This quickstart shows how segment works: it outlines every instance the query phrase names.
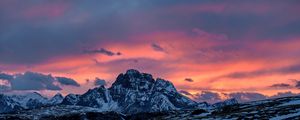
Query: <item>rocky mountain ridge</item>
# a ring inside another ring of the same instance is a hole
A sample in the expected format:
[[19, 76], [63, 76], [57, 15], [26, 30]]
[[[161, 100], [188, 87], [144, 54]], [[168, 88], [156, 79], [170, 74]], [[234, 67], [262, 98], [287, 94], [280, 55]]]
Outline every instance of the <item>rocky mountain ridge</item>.
[[0, 113], [14, 112], [26, 109], [31, 109], [38, 108], [44, 106], [51, 106], [60, 104], [64, 98], [63, 97], [62, 95], [58, 93], [53, 97], [50, 99], [48, 99], [40, 94], [36, 92], [32, 93], [31, 93], [23, 95], [8, 95], [0, 94]]
[[142, 112], [155, 112], [172, 110], [189, 109], [194, 109], [202, 106], [202, 103], [198, 103], [178, 93], [176, 89], [172, 83], [168, 81], [158, 78], [155, 80], [150, 74], [144, 73], [140, 73], [139, 71], [131, 69], [126, 72], [125, 74], [121, 73], [117, 78], [110, 88], [106, 88], [103, 86], [88, 90], [87, 92], [81, 95], [77, 95], [71, 94], [66, 96], [62, 103], [62, 104], [67, 105], [72, 105], [85, 106], [97, 108], [108, 111], [115, 111], [120, 112], [126, 114], [132, 114]]
[[41, 107], [45, 106], [64, 105], [70, 105], [91, 107], [99, 109], [103, 111], [114, 111], [126, 114], [133, 114], [143, 112], [155, 112], [175, 110], [192, 109], [196, 109], [202, 107], [207, 107], [207, 103], [198, 103], [180, 94], [176, 89], [172, 83], [166, 80], [160, 78], [154, 79], [151, 74], [143, 73], [133, 69], [129, 69], [124, 73], [119, 74], [115, 81], [110, 88], [106, 88], [102, 86], [91, 89], [82, 95], [70, 94], [64, 97], [60, 94], [55, 95], [52, 99], [48, 99], [42, 96], [38, 93], [34, 93], [26, 95], [16, 96], [18, 95], [7, 96], [9, 95], [0, 95], [0, 105], [3, 109], [2, 108], [0, 112], [3, 113], [22, 110], [25, 109], [32, 109]]

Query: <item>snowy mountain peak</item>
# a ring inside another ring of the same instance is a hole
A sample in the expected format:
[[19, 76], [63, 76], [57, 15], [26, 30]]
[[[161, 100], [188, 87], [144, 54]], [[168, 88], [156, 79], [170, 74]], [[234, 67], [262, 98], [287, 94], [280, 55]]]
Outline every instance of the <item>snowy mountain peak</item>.
[[114, 89], [119, 89], [117, 88], [121, 87], [125, 89], [135, 90], [142, 91], [149, 91], [152, 87], [155, 81], [152, 76], [152, 75], [144, 73], [140, 73], [139, 71], [131, 69], [132, 70], [129, 70], [124, 74], [121, 73], [117, 78], [115, 82], [113, 83], [111, 88]]
[[51, 98], [63, 98], [62, 94], [60, 93], [58, 93], [56, 94]]
[[151, 111], [155, 112], [156, 111], [175, 110], [183, 108], [190, 108], [195, 107], [197, 103], [193, 101], [186, 97], [185, 97], [178, 93], [176, 89], [172, 83], [166, 80], [159, 78], [155, 80], [151, 74], [146, 73], [142, 73], [136, 70], [131, 69], [124, 74], [120, 74], [117, 78], [116, 82], [112, 84], [109, 90], [114, 101], [118, 102], [120, 107], [124, 109], [122, 112], [127, 113], [148, 112]]
[[52, 97], [49, 102], [52, 104], [58, 104], [62, 102], [64, 98], [60, 93], [58, 93]]
[[28, 99], [48, 99], [46, 98], [39, 93], [37, 92], [32, 92], [34, 93], [30, 93], [23, 95], [22, 96]]

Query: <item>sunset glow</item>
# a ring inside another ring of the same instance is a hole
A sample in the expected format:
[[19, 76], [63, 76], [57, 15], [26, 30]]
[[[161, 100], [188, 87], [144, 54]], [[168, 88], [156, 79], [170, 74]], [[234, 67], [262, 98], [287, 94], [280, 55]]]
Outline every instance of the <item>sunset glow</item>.
[[[96, 87], [92, 83], [96, 77], [106, 80], [108, 87], [114, 82], [118, 74], [123, 73], [128, 69], [136, 69], [142, 72], [151, 73], [155, 77], [163, 78], [172, 82], [179, 91], [185, 91], [195, 95], [204, 91], [210, 91], [222, 94], [226, 93], [245, 92], [258, 93], [268, 96], [273, 96], [280, 92], [291, 92], [295, 94], [300, 93], [300, 18], [299, 14], [300, 6], [299, 1], [270, 1], [272, 0], [250, 2], [232, 1], [200, 1], [196, 0], [176, 2], [169, 0], [163, 1], [157, 0], [105, 1], [84, 2], [80, 1], [36, 1], [0, 0], [0, 73], [13, 74], [23, 73], [27, 71], [71, 78], [80, 84], [80, 87], [61, 85], [62, 90], [42, 90], [52, 94], [58, 92], [65, 94], [72, 92], [81, 93], [90, 88]], [[12, 92], [20, 90], [8, 89], [1, 92]], [[0, 78], [0, 85], [7, 85], [4, 80]], [[227, 99], [225, 95], [221, 99]]]

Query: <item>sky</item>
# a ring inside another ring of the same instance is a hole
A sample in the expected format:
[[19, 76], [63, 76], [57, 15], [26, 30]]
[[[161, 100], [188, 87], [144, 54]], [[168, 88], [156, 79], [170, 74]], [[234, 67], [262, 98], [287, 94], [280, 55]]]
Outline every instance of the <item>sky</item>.
[[115, 80], [117, 75], [124, 72], [128, 69], [136, 69], [170, 81], [174, 84], [179, 91], [189, 97], [199, 101], [218, 101], [232, 97], [238, 98], [244, 101], [288, 95], [295, 95], [300, 93], [300, 7], [300, 0], [242, 0], [229, 0], [225, 1], [205, 0], [93, 0], [86, 1], [76, 0], [0, 0], [0, 89], [2, 93], [17, 92], [39, 91], [47, 94], [59, 92], [65, 94], [72, 93], [82, 93], [88, 89], [100, 85], [105, 85], [109, 87]]

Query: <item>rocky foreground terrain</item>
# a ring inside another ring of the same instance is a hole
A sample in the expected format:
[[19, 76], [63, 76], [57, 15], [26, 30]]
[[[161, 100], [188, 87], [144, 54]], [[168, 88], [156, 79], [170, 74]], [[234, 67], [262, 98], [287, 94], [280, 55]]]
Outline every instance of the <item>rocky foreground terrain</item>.
[[155, 80], [152, 75], [134, 70], [129, 70], [124, 74], [120, 74], [110, 88], [106, 88], [102, 86], [92, 89], [81, 95], [71, 94], [64, 97], [59, 94], [50, 99], [44, 97], [37, 93], [19, 96], [15, 95], [0, 95], [0, 120], [12, 119], [27, 120], [37, 119], [50, 120], [54, 119], [59, 120], [91, 120], [95, 119], [99, 120], [122, 119], [134, 120], [145, 119], [177, 119], [181, 120], [188, 119], [277, 119], [300, 119], [300, 96], [287, 97], [274, 99], [270, 99], [244, 103], [238, 103], [235, 99], [231, 99], [221, 102], [213, 104], [201, 103], [196, 102], [180, 94], [176, 89], [171, 82], [158, 78]]

